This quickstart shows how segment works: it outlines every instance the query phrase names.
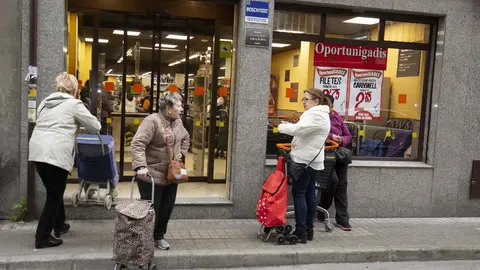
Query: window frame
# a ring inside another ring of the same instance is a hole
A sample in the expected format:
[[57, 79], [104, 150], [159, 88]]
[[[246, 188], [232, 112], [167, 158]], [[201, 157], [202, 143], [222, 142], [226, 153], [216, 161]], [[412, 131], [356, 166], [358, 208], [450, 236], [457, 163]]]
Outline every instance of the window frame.
[[[434, 67], [433, 54], [436, 49], [437, 30], [439, 17], [433, 17], [397, 14], [371, 11], [333, 8], [329, 7], [300, 5], [295, 5], [284, 3], [276, 3], [275, 7], [275, 11], [293, 11], [297, 12], [321, 15], [320, 35], [298, 34], [279, 32], [273, 31], [272, 41], [276, 39], [315, 42], [319, 42], [335, 44], [356, 45], [385, 48], [400, 49], [410, 49], [424, 51], [426, 52], [426, 60], [423, 66], [425, 76], [423, 82], [421, 109], [418, 142], [417, 157], [409, 159], [401, 158], [375, 157], [354, 156], [354, 160], [391, 161], [417, 161], [428, 162], [428, 145], [430, 116], [432, 107], [431, 94], [431, 87], [433, 80]], [[380, 19], [379, 25], [378, 40], [376, 41], [329, 38], [326, 37], [326, 29], [327, 17], [335, 14], [344, 15], [361, 15], [367, 17], [374, 17]], [[386, 21], [392, 21], [427, 24], [429, 27], [429, 38], [428, 43], [421, 43], [390, 41], [385, 41], [385, 25]]]

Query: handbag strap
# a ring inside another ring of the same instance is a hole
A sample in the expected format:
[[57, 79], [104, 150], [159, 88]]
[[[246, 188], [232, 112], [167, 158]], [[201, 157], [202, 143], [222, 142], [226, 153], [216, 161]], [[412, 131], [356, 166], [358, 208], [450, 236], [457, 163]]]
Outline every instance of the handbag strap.
[[169, 146], [168, 138], [167, 138], [165, 126], [166, 126], [166, 122], [164, 118], [163, 117], [162, 115], [162, 123], [163, 135], [167, 150], [167, 153], [169, 160], [172, 160], [172, 157], [171, 152]]
[[317, 154], [314, 158], [315, 159], [313, 159], [308, 163], [306, 167], [309, 167], [317, 158], [320, 154], [324, 147], [324, 145], [323, 145]]

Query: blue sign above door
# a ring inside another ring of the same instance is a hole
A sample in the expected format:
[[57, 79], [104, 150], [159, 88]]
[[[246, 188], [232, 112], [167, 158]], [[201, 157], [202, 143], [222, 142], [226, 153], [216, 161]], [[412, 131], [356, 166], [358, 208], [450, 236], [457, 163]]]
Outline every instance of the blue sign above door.
[[268, 24], [269, 7], [269, 3], [264, 1], [255, 1], [251, 0], [253, 1], [247, 1], [246, 8], [245, 21], [251, 23], [255, 23]]

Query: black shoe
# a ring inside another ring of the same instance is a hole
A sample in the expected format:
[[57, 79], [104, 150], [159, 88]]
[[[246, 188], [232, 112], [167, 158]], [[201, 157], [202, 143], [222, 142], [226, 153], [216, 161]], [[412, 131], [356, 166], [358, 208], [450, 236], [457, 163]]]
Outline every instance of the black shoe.
[[307, 229], [307, 239], [308, 241], [312, 241], [314, 236], [314, 230], [313, 228], [311, 229]]
[[59, 246], [63, 244], [63, 242], [61, 239], [57, 239], [51, 236], [50, 236], [48, 240], [46, 241], [40, 241], [35, 243], [35, 248], [37, 249], [41, 249], [46, 248]]
[[350, 222], [337, 222], [336, 224], [341, 230], [346, 231], [352, 231], [352, 228], [350, 224], [348, 223]]
[[70, 229], [70, 225], [68, 223], [64, 223], [62, 228], [58, 229], [55, 229], [54, 232], [55, 237], [59, 238], [62, 234], [66, 234], [69, 230]]
[[297, 236], [298, 240], [297, 242], [300, 243], [306, 244], [307, 242], [307, 232], [304, 230], [300, 230], [296, 229], [293, 234], [293, 235]]

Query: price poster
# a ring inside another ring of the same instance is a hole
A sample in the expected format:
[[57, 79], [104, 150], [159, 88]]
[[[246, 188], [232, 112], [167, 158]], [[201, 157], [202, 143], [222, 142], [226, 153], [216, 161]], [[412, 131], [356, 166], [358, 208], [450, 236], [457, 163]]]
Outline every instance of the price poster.
[[350, 69], [350, 90], [348, 116], [354, 116], [354, 120], [375, 120], [380, 118], [381, 112], [381, 96], [383, 80], [383, 71], [379, 70]]
[[346, 113], [347, 92], [348, 88], [348, 81], [349, 71], [347, 68], [325, 67], [320, 67], [316, 66], [315, 69], [314, 83], [314, 87], [323, 91], [324, 94], [328, 94], [334, 96], [334, 109], [339, 115], [344, 116]]

